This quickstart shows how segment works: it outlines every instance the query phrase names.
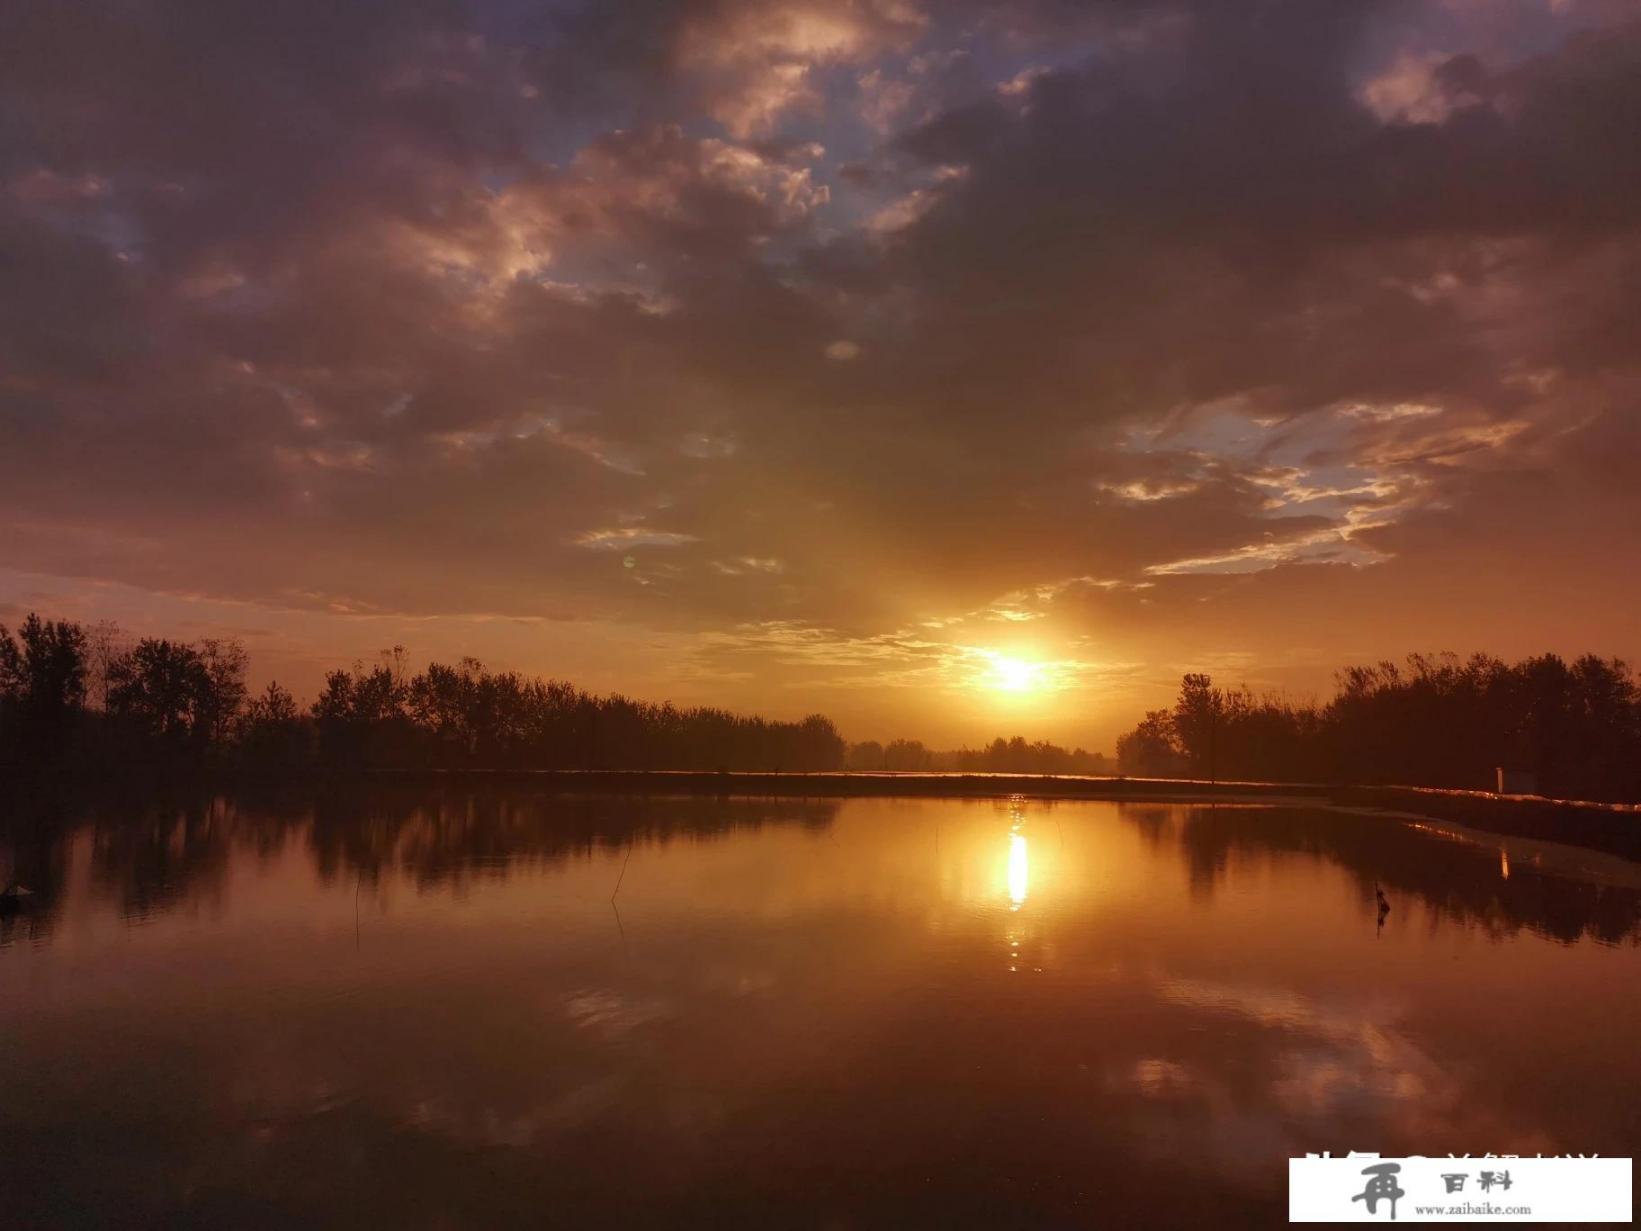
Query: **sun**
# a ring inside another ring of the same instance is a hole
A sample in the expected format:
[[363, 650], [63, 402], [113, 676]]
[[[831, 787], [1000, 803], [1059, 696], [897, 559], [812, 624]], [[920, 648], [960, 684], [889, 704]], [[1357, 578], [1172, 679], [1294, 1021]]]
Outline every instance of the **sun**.
[[995, 654], [992, 660], [994, 686], [1003, 691], [1014, 692], [1029, 692], [1037, 685], [1040, 668], [1038, 664], [1015, 658]]

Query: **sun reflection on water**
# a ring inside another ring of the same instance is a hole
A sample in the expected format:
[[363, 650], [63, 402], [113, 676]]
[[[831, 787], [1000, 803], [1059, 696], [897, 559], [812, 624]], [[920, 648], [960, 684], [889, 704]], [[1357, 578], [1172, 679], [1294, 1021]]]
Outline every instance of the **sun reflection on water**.
[[[1019, 912], [1029, 896], [1029, 857], [1027, 840], [1023, 832], [1025, 817], [1023, 797], [1013, 796], [1009, 802], [1010, 833], [1006, 867], [1006, 890], [1011, 914]], [[1020, 947], [1023, 937], [1017, 920], [1007, 928], [1006, 938], [1009, 945], [1010, 973], [1018, 973], [1021, 956]]]
[[1019, 910], [1029, 895], [1029, 869], [1027, 841], [1023, 834], [1017, 831], [1011, 834], [1007, 869], [1008, 891], [1012, 910]]

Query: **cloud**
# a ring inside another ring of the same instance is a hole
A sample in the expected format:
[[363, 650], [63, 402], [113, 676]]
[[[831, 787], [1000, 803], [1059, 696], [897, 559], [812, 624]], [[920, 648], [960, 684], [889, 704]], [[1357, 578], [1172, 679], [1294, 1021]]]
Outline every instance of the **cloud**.
[[683, 25], [675, 52], [680, 70], [701, 80], [705, 110], [739, 138], [768, 135], [793, 108], [818, 113], [824, 109], [823, 94], [817, 78], [826, 66], [860, 61], [917, 37], [927, 20], [910, 0], [864, 0], [858, 3], [838, 3], [834, 0], [780, 0], [774, 3], [707, 6]]
[[[353, 2], [321, 5], [11, 6], [0, 48], [0, 567], [244, 603], [452, 618], [476, 612], [651, 628], [710, 647], [730, 629], [778, 628], [856, 653], [932, 625], [979, 651], [1004, 627], [1031, 631], [1044, 661], [1173, 663], [1200, 653], [1398, 653], [1417, 634], [1406, 612], [1499, 648], [1566, 631], [1632, 653], [1612, 620], [1504, 600], [1523, 575], [1557, 576], [1630, 606], [1637, 596], [1614, 568], [1637, 497], [1611, 470], [1633, 436], [1641, 287], [1641, 28], [1621, 6], [1195, 2], [922, 6], [825, 0], [560, 6], [532, 19], [507, 6]], [[921, 671], [916, 661], [839, 661], [737, 633], [737, 655], [769, 666], [768, 684]], [[1361, 605], [1362, 618], [1328, 610], [1329, 586]]]

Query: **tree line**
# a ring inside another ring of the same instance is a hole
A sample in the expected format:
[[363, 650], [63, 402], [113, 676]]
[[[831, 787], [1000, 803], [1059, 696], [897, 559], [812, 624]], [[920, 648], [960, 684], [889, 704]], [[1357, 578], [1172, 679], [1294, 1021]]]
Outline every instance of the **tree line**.
[[885, 744], [872, 740], [849, 744], [844, 767], [856, 771], [1010, 773], [1042, 775], [1069, 774], [1108, 774], [1114, 766], [1106, 756], [1080, 748], [1068, 749], [1047, 741], [1028, 742], [1023, 736], [998, 738], [978, 749], [932, 750], [918, 740], [897, 739]]
[[[126, 639], [113, 624], [84, 625], [30, 614], [14, 631], [0, 624], [0, 766], [202, 764], [268, 769], [449, 768], [941, 771], [1096, 775], [1112, 769], [1104, 756], [1018, 736], [975, 748], [936, 751], [915, 740], [846, 744], [831, 720], [818, 714], [793, 722], [588, 693], [566, 682], [488, 669], [472, 658], [410, 672], [401, 646], [376, 661], [329, 673], [318, 699], [306, 707], [277, 682], [250, 694], [245, 647], [233, 639]], [[1135, 776], [1396, 784], [1490, 790], [1501, 767], [1526, 789], [1561, 798], [1641, 801], [1641, 686], [1621, 659], [1543, 655], [1512, 663], [1479, 654], [1463, 660], [1450, 654], [1346, 668], [1326, 704], [1216, 687], [1207, 674], [1187, 674], [1173, 708], [1151, 711], [1117, 743], [1117, 770]]]
[[830, 719], [816, 713], [796, 722], [744, 716], [709, 707], [685, 708], [586, 692], [564, 682], [487, 669], [474, 658], [409, 673], [402, 646], [383, 653], [379, 662], [331, 672], [316, 702], [305, 708], [277, 681], [251, 696], [246, 686], [247, 653], [239, 642], [221, 638], [189, 642], [145, 637], [127, 645], [113, 625], [84, 626], [31, 614], [13, 631], [0, 624], [0, 764], [19, 766], [105, 764], [202, 764], [255, 768], [527, 768], [823, 771], [841, 768], [846, 744]]
[[1295, 703], [1283, 697], [1215, 687], [1207, 674], [1185, 674], [1174, 708], [1151, 711], [1117, 743], [1119, 767], [1126, 774], [1143, 776], [1412, 785], [1466, 789], [1494, 789], [1499, 768], [1523, 789], [1559, 798], [1617, 801], [1641, 801], [1641, 688], [1626, 662], [1587, 655], [1570, 662], [1550, 653], [1510, 663], [1488, 655], [1414, 655], [1404, 661], [1349, 667], [1337, 674], [1335, 695], [1325, 703]]

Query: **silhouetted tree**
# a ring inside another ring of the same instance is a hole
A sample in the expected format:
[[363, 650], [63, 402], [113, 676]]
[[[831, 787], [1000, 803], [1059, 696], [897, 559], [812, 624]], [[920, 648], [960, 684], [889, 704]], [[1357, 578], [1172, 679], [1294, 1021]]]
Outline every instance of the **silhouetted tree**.
[[1166, 710], [1154, 710], [1149, 712], [1135, 729], [1119, 738], [1116, 748], [1119, 767], [1122, 773], [1145, 777], [1169, 776], [1182, 772], [1186, 763], [1175, 738], [1173, 714]]
[[883, 768], [893, 771], [902, 772], [926, 771], [932, 768], [933, 762], [932, 754], [919, 740], [895, 739], [882, 749]]
[[[193, 645], [150, 637], [120, 651], [117, 628], [102, 624], [97, 643], [106, 652], [105, 729], [91, 752], [105, 758], [215, 759], [250, 767], [289, 767], [314, 757], [336, 771], [376, 767], [653, 768], [821, 771], [841, 768], [846, 744], [831, 721], [820, 714], [789, 722], [586, 693], [564, 682], [491, 671], [471, 657], [453, 667], [436, 663], [409, 677], [403, 646], [384, 651], [376, 664], [331, 672], [307, 715], [277, 683], [247, 702], [245, 649], [235, 640], [205, 640]], [[15, 639], [0, 629], [0, 756], [18, 757], [27, 715], [82, 712], [85, 695], [85, 639], [78, 626], [29, 617]], [[899, 752], [914, 760], [919, 746], [901, 743]], [[66, 735], [55, 734], [46, 742], [66, 748]]]
[[87, 645], [87, 703], [101, 713], [106, 711], [111, 669], [123, 652], [123, 634], [118, 624], [109, 620], [99, 620], [86, 631]]
[[1105, 757], [1090, 753], [1080, 747], [1070, 750], [1048, 741], [1027, 742], [1021, 735], [1006, 739], [998, 737], [981, 750], [964, 748], [951, 752], [929, 754], [930, 768], [974, 772], [1031, 774], [1037, 775], [1110, 773], [1112, 767]]
[[846, 755], [845, 766], [851, 770], [869, 772], [887, 770], [884, 744], [876, 740], [868, 740], [849, 745]]
[[1173, 713], [1173, 729], [1179, 745], [1189, 762], [1192, 772], [1198, 777], [1216, 777], [1216, 744], [1224, 722], [1225, 700], [1221, 692], [1212, 688], [1210, 676], [1203, 674], [1186, 674]]
[[199, 651], [192, 646], [163, 639], [146, 638], [112, 664], [109, 675], [108, 713], [127, 732], [171, 752], [202, 750], [214, 733], [216, 713], [211, 675]]
[[1493, 657], [1413, 654], [1403, 662], [1348, 667], [1338, 674], [1336, 695], [1325, 707], [1292, 705], [1280, 699], [1215, 689], [1207, 675], [1187, 674], [1172, 713], [1156, 711], [1118, 743], [1126, 763], [1157, 765], [1165, 742], [1172, 741], [1185, 756], [1189, 773], [1283, 781], [1334, 781], [1489, 789], [1497, 766], [1532, 772], [1540, 792], [1558, 797], [1603, 800], [1641, 800], [1641, 692], [1625, 663], [1586, 655], [1570, 665], [1556, 655], [1536, 656], [1511, 665]]
[[231, 737], [246, 698], [245, 676], [248, 663], [248, 655], [242, 643], [232, 639], [208, 639], [198, 642], [197, 651], [206, 679], [206, 686], [201, 695], [198, 719], [204, 729], [206, 739], [213, 743], [224, 743]]
[[29, 757], [63, 749], [72, 739], [85, 699], [86, 675], [86, 637], [79, 625], [65, 621], [48, 621], [31, 612], [13, 635], [0, 624], [0, 741]]
[[305, 759], [311, 745], [309, 725], [303, 717], [293, 695], [276, 682], [270, 682], [262, 693], [247, 702], [239, 719], [236, 733], [239, 752], [243, 763], [256, 768], [289, 768]]
[[414, 764], [414, 727], [405, 707], [410, 689], [401, 676], [402, 646], [384, 652], [378, 665], [368, 670], [356, 663], [352, 671], [333, 671], [326, 676], [325, 686], [311, 710], [317, 727], [320, 755], [334, 767], [383, 767]]

